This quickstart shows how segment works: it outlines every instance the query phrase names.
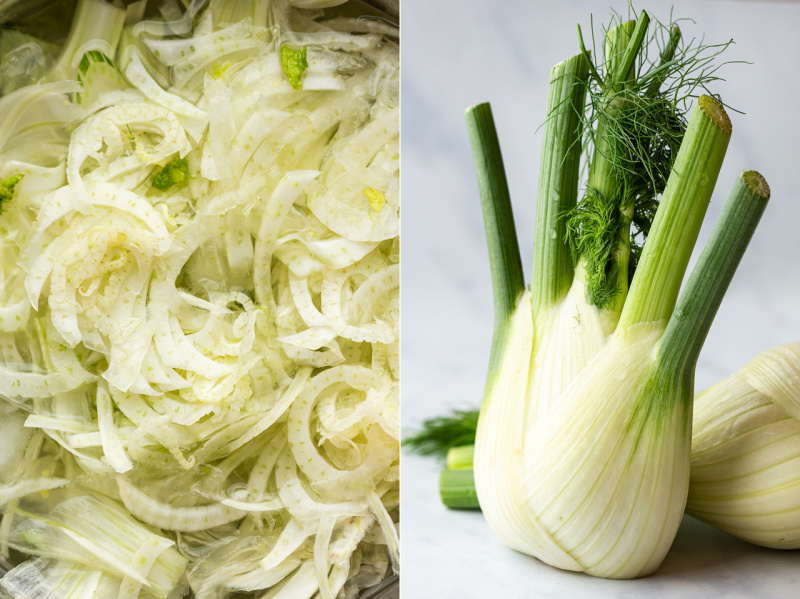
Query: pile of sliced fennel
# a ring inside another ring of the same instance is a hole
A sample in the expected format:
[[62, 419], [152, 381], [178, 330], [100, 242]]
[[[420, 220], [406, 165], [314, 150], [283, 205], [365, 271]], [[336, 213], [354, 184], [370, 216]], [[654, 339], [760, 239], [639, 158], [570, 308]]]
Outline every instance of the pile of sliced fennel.
[[354, 597], [398, 567], [398, 425], [399, 225], [398, 49], [396, 28], [380, 20], [331, 16], [319, 8], [341, 2], [268, 0], [162, 3], [159, 19], [143, 20], [146, 3], [134, 3], [125, 11], [96, 0], [80, 0], [69, 37], [58, 56], [52, 46], [20, 34], [17, 62], [6, 60], [4, 89], [19, 88], [0, 99], [0, 181], [4, 181], [0, 234], [0, 552], [20, 564], [0, 581], [0, 593], [13, 597], [105, 598], [180, 597], [189, 590], [199, 599], [252, 591], [269, 598]]

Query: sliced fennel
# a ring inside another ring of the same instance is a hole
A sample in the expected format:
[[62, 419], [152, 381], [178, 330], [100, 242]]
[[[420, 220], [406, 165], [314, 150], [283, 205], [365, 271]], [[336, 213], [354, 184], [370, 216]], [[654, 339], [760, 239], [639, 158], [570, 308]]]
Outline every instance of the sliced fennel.
[[187, 560], [176, 551], [173, 541], [153, 533], [135, 520], [117, 502], [107, 502], [87, 496], [76, 496], [62, 502], [45, 516], [18, 509], [17, 516], [20, 520], [9, 540], [9, 545], [21, 551], [51, 559], [62, 560], [90, 567], [122, 579], [122, 586], [136, 584], [146, 586], [157, 597], [167, 597], [176, 586], [186, 567]]
[[[340, 2], [315, 2], [315, 10], [300, 10], [285, 0], [191, 2], [185, 13], [164, 2], [162, 21], [142, 21], [142, 5], [123, 10], [100, 0], [79, 0], [71, 32], [60, 52], [41, 46], [53, 57], [17, 79], [27, 84], [0, 99], [0, 404], [5, 412], [1, 436], [14, 444], [0, 456], [0, 553], [13, 549], [35, 556], [3, 578], [3, 589], [15, 597], [174, 597], [189, 589], [199, 599], [245, 591], [280, 597], [355, 597], [398, 567], [399, 312], [398, 53], [396, 28], [321, 11]], [[301, 48], [305, 63], [297, 86], [280, 59], [284, 47]]]
[[[666, 65], [682, 64], [666, 48], [653, 72], [634, 68], [650, 19], [643, 13], [639, 20], [613, 28], [607, 33], [604, 75], [598, 74], [585, 51], [552, 70], [538, 202], [532, 286], [525, 291], [499, 148], [487, 104], [468, 109], [466, 117], [475, 159], [487, 233], [495, 299], [495, 329], [488, 377], [475, 440], [474, 475], [480, 506], [494, 532], [509, 546], [557, 567], [609, 578], [631, 578], [651, 574], [662, 561], [673, 539], [684, 508], [688, 483], [692, 386], [696, 360], [716, 310], [769, 196], [761, 176], [748, 171], [736, 183], [726, 210], [680, 300], [678, 292], [732, 132], [730, 122], [720, 102], [708, 96], [699, 97], [685, 133], [679, 132], [680, 149], [660, 163], [669, 177], [628, 290], [630, 223], [642, 205], [653, 201], [660, 188], [648, 162], [637, 167], [651, 181], [640, 191], [626, 196], [636, 185], [626, 174], [630, 164], [615, 154], [613, 127], [619, 127], [629, 105], [642, 106], [667, 82], [659, 77]], [[576, 204], [583, 96], [589, 71], [602, 92], [592, 91], [592, 104], [599, 113], [593, 133], [593, 156], [586, 197]], [[580, 222], [573, 264], [564, 229]], [[653, 124], [660, 126], [659, 111], [675, 109], [663, 104], [654, 108]], [[576, 220], [574, 210], [592, 213]]]

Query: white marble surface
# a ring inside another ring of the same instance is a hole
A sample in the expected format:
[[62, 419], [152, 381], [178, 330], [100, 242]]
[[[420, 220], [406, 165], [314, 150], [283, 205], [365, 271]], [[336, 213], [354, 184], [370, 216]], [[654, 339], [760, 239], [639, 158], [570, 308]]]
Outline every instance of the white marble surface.
[[[535, 195], [541, 137], [536, 131], [543, 119], [550, 66], [576, 52], [575, 22], [580, 22], [586, 31], [592, 10], [597, 24], [607, 21], [609, 1], [403, 0], [402, 129], [403, 256], [402, 261], [403, 364], [402, 413], [404, 430], [454, 407], [476, 406], [480, 400], [490, 344], [492, 317], [489, 271], [475, 180], [462, 115], [467, 106], [485, 101], [492, 102], [508, 175], [525, 270], [529, 275]], [[736, 41], [725, 57], [754, 64], [726, 66], [721, 74], [729, 80], [712, 86], [727, 103], [747, 114], [732, 114], [733, 136], [697, 247], [702, 247], [737, 174], [744, 168], [762, 171], [772, 189], [772, 199], [720, 310], [698, 364], [697, 385], [702, 388], [726, 376], [764, 349], [800, 338], [800, 196], [797, 192], [800, 167], [800, 80], [796, 58], [800, 55], [800, 2], [706, 0], [674, 3], [676, 16], [690, 16], [697, 22], [682, 25], [685, 36], [706, 35], [707, 42]], [[783, 552], [751, 547], [687, 517], [669, 555], [657, 575], [641, 581], [613, 582], [557, 571], [504, 547], [491, 533], [480, 513], [447, 512], [439, 503], [437, 493], [438, 463], [403, 455], [403, 597], [500, 597], [514, 599], [541, 597], [791, 597], [800, 586], [800, 552]], [[668, 18], [670, 2], [636, 2], [660, 19]], [[619, 10], [626, 10], [624, 2], [613, 2]]]

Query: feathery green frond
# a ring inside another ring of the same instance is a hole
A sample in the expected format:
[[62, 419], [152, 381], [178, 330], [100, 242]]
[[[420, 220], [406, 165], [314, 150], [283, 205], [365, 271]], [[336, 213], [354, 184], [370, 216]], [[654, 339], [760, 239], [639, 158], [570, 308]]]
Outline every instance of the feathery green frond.
[[455, 410], [449, 415], [426, 420], [418, 431], [410, 436], [404, 438], [403, 443], [410, 451], [423, 455], [435, 455], [443, 458], [451, 447], [474, 444], [477, 427], [479, 410]]
[[[618, 255], [626, 254], [628, 271], [627, 284], [631, 281], [658, 205], [658, 198], [664, 189], [686, 129], [691, 100], [708, 91], [709, 84], [720, 79], [717, 72], [726, 63], [718, 64], [717, 57], [731, 44], [706, 45], [703, 40], [684, 43], [676, 20], [666, 25], [648, 17], [644, 11], [633, 31], [626, 47], [613, 49], [607, 42], [605, 63], [589, 66], [594, 76], [590, 79], [588, 107], [584, 125], [585, 134], [584, 149], [591, 163], [589, 182], [584, 198], [568, 215], [570, 244], [575, 260], [582, 258], [587, 262], [587, 292], [591, 303], [602, 309], [620, 292], [619, 267], [625, 265], [626, 259], [618, 260]], [[618, 14], [603, 34], [612, 35], [625, 25]], [[601, 171], [603, 180], [609, 181], [608, 189], [599, 189], [593, 184], [593, 171]], [[649, 24], [652, 32], [645, 36], [644, 29]], [[622, 73], [628, 64], [632, 65], [627, 75]], [[584, 47], [579, 27], [579, 46]], [[631, 62], [632, 50], [636, 50], [636, 59]], [[600, 197], [605, 203], [604, 207], [598, 204]], [[603, 233], [598, 229], [601, 225], [607, 228]]]

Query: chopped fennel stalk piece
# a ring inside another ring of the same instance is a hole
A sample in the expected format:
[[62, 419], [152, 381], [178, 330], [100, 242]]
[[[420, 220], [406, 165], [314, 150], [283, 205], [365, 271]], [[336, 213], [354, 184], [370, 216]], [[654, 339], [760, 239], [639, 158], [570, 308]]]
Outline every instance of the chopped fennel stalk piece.
[[[52, 69], [50, 59], [15, 78], [14, 85], [31, 82], [0, 99], [0, 237], [0, 407], [3, 437], [16, 445], [0, 456], [0, 554], [11, 548], [33, 557], [3, 579], [0, 594], [107, 599], [192, 597], [214, 599], [242, 591], [268, 596], [356, 597], [398, 568], [399, 470], [399, 56], [396, 29], [377, 22], [336, 18], [280, 0], [214, 0], [164, 4], [161, 21], [143, 21], [143, 4], [124, 11], [102, 0], [79, 0], [70, 33]], [[281, 67], [283, 41], [300, 48], [285, 73]], [[4, 55], [16, 37], [2, 36]]]
[[468, 445], [466, 446], [451, 446], [447, 452], [446, 459], [446, 465], [448, 469], [454, 470], [467, 469], [471, 470], [473, 466], [474, 445]]
[[474, 483], [474, 475], [472, 469], [446, 469], [441, 472], [439, 481], [440, 495], [443, 504], [450, 509], [479, 509], [480, 507]]

